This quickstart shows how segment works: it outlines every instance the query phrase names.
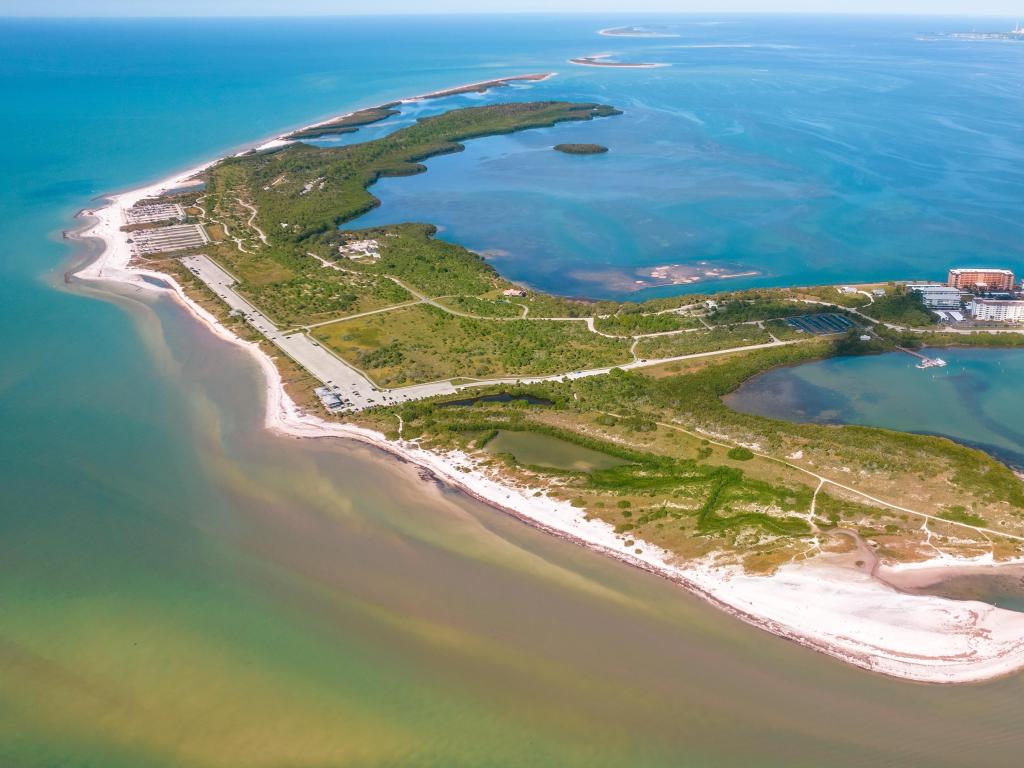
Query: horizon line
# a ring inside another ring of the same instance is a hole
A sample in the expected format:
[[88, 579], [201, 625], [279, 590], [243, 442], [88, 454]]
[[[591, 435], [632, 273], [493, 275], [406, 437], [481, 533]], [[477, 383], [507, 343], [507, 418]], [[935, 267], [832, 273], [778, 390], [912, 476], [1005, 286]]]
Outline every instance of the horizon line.
[[428, 11], [376, 12], [312, 13], [305, 14], [283, 13], [239, 14], [228, 15], [212, 14], [162, 14], [158, 15], [126, 14], [0, 14], [0, 20], [133, 20], [137, 19], [166, 20], [304, 19], [327, 18], [362, 18], [524, 16], [597, 16], [606, 18], [647, 16], [666, 17], [742, 17], [769, 16], [923, 18], [971, 19], [984, 18], [1014, 19], [1018, 17], [999, 13], [941, 13], [905, 11], [889, 12], [875, 10], [869, 12], [847, 11], [728, 11], [714, 12], [692, 11], [637, 11], [633, 12], [613, 11], [546, 11], [540, 10], [518, 11], [432, 12]]

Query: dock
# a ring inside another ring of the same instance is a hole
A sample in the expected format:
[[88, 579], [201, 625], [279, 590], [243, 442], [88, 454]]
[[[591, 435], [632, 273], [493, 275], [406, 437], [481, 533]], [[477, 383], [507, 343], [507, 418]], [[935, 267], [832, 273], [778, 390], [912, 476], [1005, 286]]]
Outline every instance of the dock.
[[921, 361], [916, 367], [919, 369], [926, 369], [934, 367], [943, 367], [947, 365], [946, 361], [939, 357], [931, 358], [926, 356], [918, 352], [897, 345], [896, 349], [907, 354], [919, 359]]

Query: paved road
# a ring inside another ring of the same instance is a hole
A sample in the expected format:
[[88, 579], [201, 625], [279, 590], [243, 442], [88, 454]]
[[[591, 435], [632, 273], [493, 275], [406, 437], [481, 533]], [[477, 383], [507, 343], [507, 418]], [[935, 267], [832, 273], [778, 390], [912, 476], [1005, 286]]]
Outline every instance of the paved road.
[[[348, 410], [360, 410], [382, 404], [390, 404], [455, 393], [460, 390], [494, 384], [534, 383], [582, 378], [606, 374], [616, 367], [628, 370], [649, 367], [665, 363], [789, 345], [803, 340], [775, 341], [735, 348], [656, 359], [630, 361], [619, 365], [543, 376], [506, 377], [476, 381], [454, 386], [447, 380], [393, 389], [380, 389], [361, 372], [321, 345], [304, 331], [282, 331], [267, 317], [234, 290], [236, 279], [205, 255], [183, 257], [182, 262], [233, 309], [241, 313], [250, 324], [318, 380], [329, 386], [341, 396]], [[419, 301], [430, 300], [413, 290]]]
[[353, 411], [381, 404], [415, 400], [436, 395], [455, 393], [455, 389], [449, 382], [439, 382], [392, 390], [378, 388], [363, 374], [342, 360], [303, 332], [284, 333], [267, 317], [234, 290], [236, 280], [208, 257], [200, 255], [183, 258], [182, 262], [233, 309], [241, 313], [249, 323], [313, 376], [336, 391]]

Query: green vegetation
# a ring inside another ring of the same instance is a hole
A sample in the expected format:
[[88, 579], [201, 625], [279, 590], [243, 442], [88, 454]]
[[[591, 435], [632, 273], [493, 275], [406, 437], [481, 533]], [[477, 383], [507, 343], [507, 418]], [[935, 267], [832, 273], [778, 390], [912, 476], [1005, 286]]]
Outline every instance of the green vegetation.
[[381, 230], [363, 230], [356, 233], [361, 237], [376, 238], [380, 245], [380, 259], [368, 265], [350, 265], [349, 269], [375, 274], [386, 274], [400, 279], [430, 297], [475, 296], [493, 291], [506, 284], [482, 258], [460, 246], [433, 238], [434, 228], [428, 225], [405, 224]]
[[629, 360], [626, 342], [590, 333], [583, 323], [522, 320], [492, 321], [456, 316], [429, 305], [420, 305], [318, 327], [314, 332], [316, 339], [362, 370], [383, 386], [396, 386], [458, 377], [493, 378], [506, 376], [551, 374], [587, 367], [617, 365]]
[[529, 102], [465, 108], [426, 118], [377, 140], [348, 146], [323, 148], [298, 143], [273, 151], [226, 159], [210, 173], [215, 177], [237, 172], [241, 174], [258, 210], [260, 226], [276, 244], [303, 244], [374, 207], [378, 202], [366, 189], [382, 176], [403, 176], [425, 171], [421, 161], [436, 155], [460, 151], [463, 146], [459, 142], [479, 137], [618, 114], [617, 110], [605, 105], [562, 102]]
[[242, 292], [279, 324], [285, 326], [304, 325], [359, 312], [371, 310], [411, 300], [413, 296], [392, 281], [371, 276], [354, 276], [327, 269], [312, 263], [288, 279], [262, 285], [250, 285]]
[[[856, 426], [796, 424], [731, 411], [720, 399], [747, 378], [777, 365], [793, 364], [833, 354], [834, 341], [815, 339], [802, 344], [713, 359], [670, 376], [618, 370], [604, 376], [533, 385], [529, 393], [550, 399], [555, 405], [540, 410], [482, 402], [472, 409], [440, 409], [426, 401], [394, 407], [404, 419], [407, 436], [418, 436], [437, 448], [451, 444], [454, 435], [468, 429], [536, 431], [626, 460], [628, 465], [582, 473], [508, 464], [506, 470], [528, 484], [547, 487], [558, 498], [582, 500], [589, 516], [610, 522], [618, 532], [692, 556], [713, 550], [742, 552], [748, 568], [767, 569], [803, 551], [810, 526], [804, 518], [817, 480], [813, 475], [788, 469], [784, 458], [799, 451], [815, 470], [880, 498], [938, 514], [949, 521], [989, 527], [1018, 520], [1024, 501], [1021, 485], [1008, 468], [984, 454], [941, 438]], [[858, 501], [823, 492], [818, 495], [816, 522], [822, 529], [854, 529], [878, 542], [893, 558], [913, 554], [922, 536], [919, 518], [879, 506], [860, 497]], [[985, 537], [960, 527], [952, 532], [957, 547], [986, 546]], [[719, 448], [696, 436], [704, 429], [732, 442], [732, 447]], [[679, 424], [696, 434], [676, 431], [658, 424]], [[758, 445], [757, 453], [738, 444]], [[724, 462], [743, 462], [741, 470]]]
[[836, 311], [834, 307], [779, 300], [777, 292], [759, 292], [751, 296], [746, 296], [742, 299], [719, 303], [718, 307], [707, 318], [708, 322], [714, 324], [726, 324], [782, 318], [810, 314]]
[[[861, 308], [871, 303], [871, 298], [859, 292], [846, 293], [839, 291], [835, 286], [816, 286], [785, 289], [781, 292], [798, 299], [807, 299], [813, 301], [821, 301], [847, 308]], [[807, 312], [812, 311], [808, 308]]]
[[395, 104], [361, 110], [331, 121], [325, 122], [309, 128], [299, 130], [289, 134], [288, 139], [311, 139], [329, 135], [335, 135], [356, 132], [360, 127], [380, 121], [394, 115], [399, 114], [399, 110], [394, 108]]
[[676, 314], [640, 314], [640, 305], [633, 305], [637, 309], [629, 314], [623, 311], [618, 314], [605, 317], [599, 317], [595, 319], [595, 327], [599, 332], [621, 336], [631, 336], [674, 331], [683, 329], [700, 327], [699, 321], [694, 318], [687, 317]]
[[956, 505], [945, 510], [938, 512], [938, 516], [944, 519], [969, 525], [983, 527], [987, 526], [988, 522], [981, 516], [968, 512], [962, 505]]
[[705, 549], [721, 538], [731, 539], [750, 529], [771, 536], [803, 537], [809, 533], [807, 522], [796, 515], [807, 511], [811, 496], [810, 488], [759, 480], [731, 467], [701, 465], [697, 461], [659, 455], [588, 436], [530, 419], [528, 412], [487, 408], [485, 413], [456, 413], [421, 402], [398, 407], [410, 434], [429, 435], [427, 443], [459, 442], [464, 434], [500, 430], [502, 435], [536, 433], [625, 463], [586, 471], [545, 466], [522, 466], [508, 453], [497, 453], [511, 471], [542, 477], [560, 489], [558, 493], [593, 516], [612, 522], [620, 533], [629, 532], [655, 544], [679, 538], [681, 533]]
[[925, 327], [937, 324], [937, 317], [926, 308], [919, 293], [905, 290], [902, 286], [898, 286], [883, 297], [876, 299], [874, 303], [861, 309], [864, 314], [881, 321], [911, 327]]
[[656, 337], [641, 340], [636, 348], [636, 354], [643, 359], [655, 359], [673, 357], [745, 346], [767, 343], [771, 341], [769, 334], [755, 325], [745, 325], [729, 328], [717, 328], [710, 330], [699, 330], [683, 332], [675, 335]]
[[562, 143], [554, 146], [553, 149], [566, 154], [585, 155], [601, 154], [609, 152], [608, 147], [602, 145], [589, 143]]
[[439, 303], [457, 313], [463, 313], [483, 317], [506, 318], [513, 318], [522, 317], [523, 309], [521, 305], [506, 300], [494, 299], [485, 299], [469, 296], [454, 296], [442, 298]]

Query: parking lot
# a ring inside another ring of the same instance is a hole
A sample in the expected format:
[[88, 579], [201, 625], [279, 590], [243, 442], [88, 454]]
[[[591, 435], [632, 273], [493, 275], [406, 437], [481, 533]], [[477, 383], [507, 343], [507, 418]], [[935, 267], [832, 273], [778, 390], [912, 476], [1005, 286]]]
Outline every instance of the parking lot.
[[448, 382], [431, 383], [390, 390], [379, 388], [361, 373], [302, 331], [284, 333], [267, 317], [234, 290], [235, 279], [206, 255], [184, 257], [181, 262], [250, 324], [324, 385], [317, 389], [317, 394], [328, 409], [335, 412], [359, 410], [381, 404], [391, 404], [441, 394], [453, 394], [456, 389]]
[[156, 223], [166, 221], [183, 221], [186, 213], [180, 204], [165, 204], [143, 205], [124, 209], [125, 222], [130, 225]]
[[133, 231], [129, 239], [133, 252], [137, 255], [147, 255], [177, 251], [200, 247], [210, 242], [208, 237], [201, 226], [190, 224], [183, 224], [156, 228]]

